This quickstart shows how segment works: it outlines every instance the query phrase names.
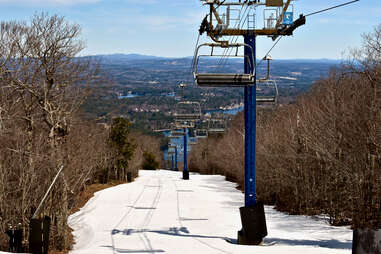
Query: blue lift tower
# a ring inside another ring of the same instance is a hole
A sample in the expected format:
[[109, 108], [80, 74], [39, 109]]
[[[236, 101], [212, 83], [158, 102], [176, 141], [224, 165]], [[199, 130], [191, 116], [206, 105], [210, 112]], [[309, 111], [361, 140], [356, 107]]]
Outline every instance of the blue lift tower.
[[178, 171], [178, 148], [176, 144], [169, 144], [167, 148], [172, 150], [169, 152], [172, 152], [174, 156], [174, 166], [172, 166], [172, 170], [177, 171]]
[[[305, 16], [301, 15], [297, 20], [293, 21], [293, 8], [291, 4], [292, 0], [201, 0], [204, 5], [209, 5], [209, 13], [202, 22], [199, 30], [200, 36], [205, 32], [214, 42], [197, 45], [193, 62], [193, 72], [196, 85], [203, 87], [244, 87], [245, 145], [245, 206], [240, 208], [242, 228], [238, 233], [238, 244], [251, 245], [260, 245], [267, 234], [264, 205], [256, 200], [256, 103], [275, 103], [276, 98], [272, 96], [258, 98], [256, 92], [257, 86], [256, 53], [256, 36], [267, 36], [275, 40], [279, 37], [292, 35], [294, 30], [298, 27], [305, 24]], [[229, 57], [242, 57], [244, 61], [243, 73], [226, 73], [229, 68], [223, 64], [229, 63]], [[201, 58], [206, 57], [222, 57], [215, 72], [207, 68], [203, 68]], [[263, 28], [256, 29], [256, 9], [260, 7], [264, 7], [263, 18]], [[206, 55], [201, 52], [206, 48], [211, 50]], [[239, 36], [243, 36], [243, 42], [237, 43]], [[224, 53], [218, 54], [219, 49]], [[243, 55], [239, 54], [243, 51]]]
[[194, 128], [196, 122], [200, 121], [201, 117], [201, 107], [199, 102], [191, 101], [186, 101], [184, 98], [184, 92], [185, 84], [181, 84], [179, 85], [182, 90], [182, 100], [176, 104], [174, 116], [175, 119], [174, 126], [177, 131], [172, 133], [179, 134], [177, 135], [183, 136], [183, 153], [184, 157], [183, 159], [184, 163], [183, 172], [183, 180], [189, 180], [188, 159], [188, 136], [189, 130]]

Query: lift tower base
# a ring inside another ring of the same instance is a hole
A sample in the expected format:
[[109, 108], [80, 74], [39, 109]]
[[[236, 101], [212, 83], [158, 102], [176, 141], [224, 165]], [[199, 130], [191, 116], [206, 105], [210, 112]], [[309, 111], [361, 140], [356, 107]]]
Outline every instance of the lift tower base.
[[189, 180], [189, 171], [187, 170], [185, 171], [183, 171], [183, 180]]
[[267, 236], [267, 229], [264, 208], [263, 203], [258, 202], [252, 207], [241, 207], [240, 212], [242, 225], [242, 229], [238, 233], [238, 244], [243, 245], [260, 245], [262, 242], [264, 237]]

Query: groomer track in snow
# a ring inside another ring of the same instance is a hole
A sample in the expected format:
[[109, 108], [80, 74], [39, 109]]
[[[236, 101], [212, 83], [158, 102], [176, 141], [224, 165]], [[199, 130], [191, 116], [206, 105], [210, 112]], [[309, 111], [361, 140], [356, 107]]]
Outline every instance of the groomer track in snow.
[[181, 172], [160, 171], [140, 171], [140, 176], [133, 183], [116, 186], [96, 193], [94, 197], [78, 212], [69, 217], [69, 225], [74, 229], [75, 244], [73, 250], [69, 253], [76, 254], [135, 253], [206, 254], [234, 253], [239, 254], [258, 254], [267, 253], [298, 254], [351, 253], [352, 243], [352, 231], [347, 228], [330, 226], [322, 219], [300, 216], [292, 216], [277, 212], [271, 207], [266, 207], [267, 226], [270, 231], [262, 246], [246, 246], [229, 243], [236, 241], [238, 228], [241, 224], [239, 212], [239, 207], [243, 206], [244, 196], [241, 192], [235, 189], [235, 184], [227, 181], [221, 176], [192, 175], [190, 181], [181, 180]]

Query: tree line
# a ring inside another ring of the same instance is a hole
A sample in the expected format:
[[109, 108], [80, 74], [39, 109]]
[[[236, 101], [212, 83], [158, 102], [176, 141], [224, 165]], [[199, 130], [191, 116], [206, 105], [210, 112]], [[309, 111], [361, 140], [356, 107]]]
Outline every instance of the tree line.
[[[338, 68], [331, 70], [329, 76], [316, 82], [308, 92], [298, 97], [294, 103], [279, 106], [273, 110], [258, 109], [256, 156], [257, 178], [257, 196], [266, 203], [275, 205], [277, 209], [294, 214], [306, 214], [310, 215], [325, 214], [332, 225], [351, 225], [356, 228], [381, 228], [381, 79], [381, 24], [373, 32], [363, 35], [363, 44], [361, 48], [352, 50], [347, 60]], [[242, 190], [244, 183], [244, 135], [243, 114], [239, 114], [228, 131], [224, 136], [209, 138], [200, 143], [192, 150], [190, 162], [191, 170], [203, 173], [213, 173], [224, 174], [229, 179], [237, 182]]]
[[[42, 13], [34, 15], [29, 21], [17, 21], [1, 22], [0, 27], [0, 209], [0, 232], [4, 232], [9, 226], [21, 223], [24, 232], [24, 239], [28, 239], [28, 225], [32, 216], [61, 165], [64, 169], [44, 204], [40, 217], [46, 215], [52, 218], [50, 241], [52, 247], [59, 250], [67, 250], [70, 245], [67, 223], [67, 219], [77, 202], [78, 195], [89, 185], [95, 183], [126, 182], [128, 173], [132, 178], [137, 176], [138, 169], [144, 165], [157, 165], [157, 158], [161, 158], [159, 140], [131, 130], [129, 121], [123, 118], [114, 118], [110, 123], [100, 124], [80, 118], [80, 108], [90, 92], [88, 88], [97, 83], [107, 82], [100, 74], [97, 62], [88, 57], [78, 57], [84, 48], [80, 26], [66, 21], [63, 17]], [[0, 233], [0, 249], [7, 250], [7, 240], [6, 234]]]

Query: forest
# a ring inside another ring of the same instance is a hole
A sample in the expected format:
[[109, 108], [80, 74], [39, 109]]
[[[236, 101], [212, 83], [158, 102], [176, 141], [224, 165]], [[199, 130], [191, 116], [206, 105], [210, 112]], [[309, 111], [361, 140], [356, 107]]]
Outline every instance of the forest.
[[0, 53], [2, 57], [0, 63], [0, 202], [0, 250], [8, 250], [8, 237], [4, 233], [11, 227], [20, 227], [23, 231], [24, 239], [28, 239], [29, 230], [29, 222], [61, 166], [63, 169], [36, 218], [51, 217], [50, 245], [52, 250], [68, 250], [72, 243], [67, 221], [68, 216], [79, 207], [83, 192], [93, 184], [103, 184], [102, 188], [131, 180], [136, 177], [140, 168], [156, 166], [161, 161], [160, 141], [156, 138], [131, 130], [131, 123], [125, 119], [115, 117], [108, 122], [100, 124], [82, 117], [81, 106], [88, 96], [90, 88], [99, 82], [105, 82], [100, 76], [97, 62], [87, 58], [76, 57], [84, 48], [84, 44], [80, 37], [80, 27], [67, 21], [62, 17], [43, 13], [34, 15], [28, 22], [20, 21], [2, 22], [0, 26]]

